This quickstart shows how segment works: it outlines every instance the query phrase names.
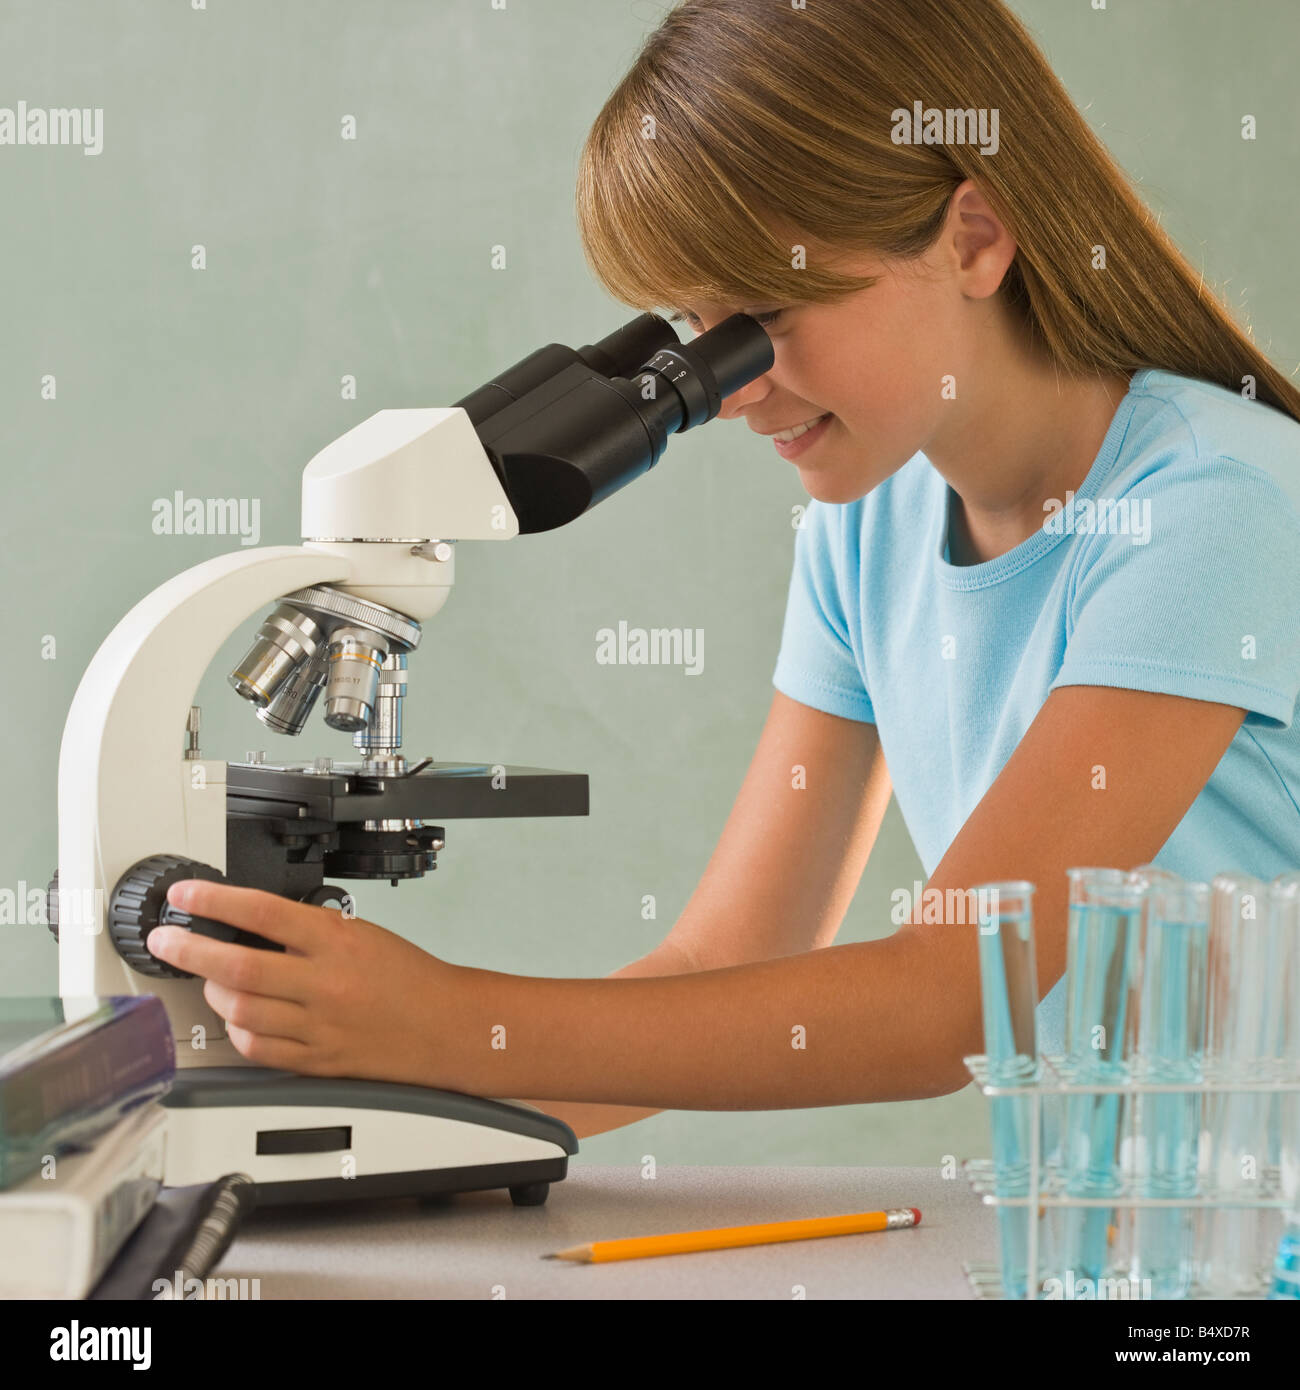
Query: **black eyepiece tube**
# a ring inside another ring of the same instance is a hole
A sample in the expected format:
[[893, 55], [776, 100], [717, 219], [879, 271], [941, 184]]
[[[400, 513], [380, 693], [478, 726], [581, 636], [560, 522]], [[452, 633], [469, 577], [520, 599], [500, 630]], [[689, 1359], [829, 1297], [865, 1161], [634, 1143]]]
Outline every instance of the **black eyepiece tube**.
[[683, 407], [682, 420], [673, 427], [680, 432], [713, 419], [720, 409], [722, 400], [770, 369], [775, 359], [770, 338], [758, 322], [749, 315], [735, 314], [689, 343], [679, 343], [656, 352], [637, 375], [639, 379], [647, 373], [656, 373], [677, 392]]
[[606, 377], [626, 377], [660, 348], [677, 344], [678, 339], [671, 325], [661, 317], [646, 312], [595, 343], [576, 350], [560, 344], [550, 344], [535, 351], [455, 403], [466, 411], [475, 427], [482, 425], [494, 414], [521, 399], [573, 364], [579, 362]]
[[737, 313], [691, 343], [682, 344], [681, 350], [684, 355], [695, 355], [712, 373], [718, 395], [724, 399], [771, 368], [774, 362], [774, 354], [770, 338], [753, 317]]
[[[690, 342], [658, 347], [640, 366], [622, 375], [607, 376], [585, 361], [576, 361], [483, 421], [474, 420], [476, 431], [507, 495], [523, 535], [554, 529], [571, 521], [655, 465], [671, 436], [716, 418], [724, 399], [769, 370], [775, 361], [772, 343], [761, 324], [748, 315], [735, 315]], [[627, 325], [628, 337], [614, 334], [593, 349], [609, 358], [638, 349], [657, 328], [650, 323]]]
[[655, 314], [644, 313], [595, 343], [578, 349], [578, 357], [606, 377], [627, 377], [661, 348], [678, 345], [678, 338], [670, 323]]
[[534, 352], [454, 403], [456, 407], [466, 410], [471, 422], [476, 428], [484, 424], [494, 415], [528, 395], [533, 390], [540, 387], [578, 360], [572, 349], [559, 344], [551, 344]]

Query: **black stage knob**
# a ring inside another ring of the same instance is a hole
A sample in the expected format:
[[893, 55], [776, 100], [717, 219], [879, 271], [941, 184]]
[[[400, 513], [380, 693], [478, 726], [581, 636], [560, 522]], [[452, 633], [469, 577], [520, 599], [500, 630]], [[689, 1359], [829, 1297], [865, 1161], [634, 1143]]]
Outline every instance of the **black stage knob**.
[[194, 879], [226, 883], [223, 873], [203, 863], [172, 855], [159, 854], [138, 862], [119, 878], [110, 898], [107, 927], [116, 950], [131, 967], [142, 974], [163, 978], [193, 978], [190, 972], [183, 971], [151, 955], [145, 943], [150, 931], [157, 925], [179, 925], [210, 938], [263, 949], [284, 950], [279, 944], [222, 922], [187, 913], [167, 902], [168, 887], [179, 880]]

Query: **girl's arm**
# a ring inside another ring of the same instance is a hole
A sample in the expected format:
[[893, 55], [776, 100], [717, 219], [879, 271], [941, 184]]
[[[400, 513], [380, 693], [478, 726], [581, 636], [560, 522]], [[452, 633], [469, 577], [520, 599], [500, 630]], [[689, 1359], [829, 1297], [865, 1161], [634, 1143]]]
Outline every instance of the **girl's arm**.
[[[568, 1124], [579, 1139], [615, 1129], [660, 1113], [661, 1106], [635, 1107], [574, 1101], [534, 1100], [533, 1105]], [[681, 950], [675, 946], [670, 933], [657, 947], [645, 956], [609, 974], [605, 979], [643, 978], [688, 973], [697, 968]]]
[[[171, 925], [155, 928], [147, 943], [156, 956], [205, 979], [204, 994], [242, 1055], [254, 1063], [318, 1074], [407, 1082], [485, 1095], [685, 1109], [776, 1109], [919, 1098], [957, 1091], [969, 1080], [961, 1059], [982, 1049], [976, 923], [929, 925], [915, 919], [884, 940], [820, 949], [676, 976], [595, 980], [528, 978], [449, 964], [377, 925], [252, 889], [188, 880], [168, 890], [172, 904], [254, 932], [286, 946], [281, 954], [214, 940]], [[1132, 867], [1153, 860], [1204, 786], [1245, 718], [1241, 708], [1160, 694], [1083, 686], [1054, 690], [927, 885], [945, 895], [997, 880], [1026, 879], [1038, 885], [1035, 907], [1040, 999], [1063, 973], [1066, 953], [1066, 869], [1076, 866]], [[789, 941], [816, 915], [787, 902]]]
[[[647, 955], [605, 977], [619, 979], [676, 975], [797, 953], [830, 944], [840, 926], [876, 840], [891, 790], [875, 726], [818, 711], [775, 692], [767, 721], [719, 842], [691, 899], [664, 941]], [[571, 1126], [580, 1139], [658, 1114], [659, 1109], [548, 1100], [533, 1103]]]
[[[424, 1063], [427, 1082], [501, 1096], [532, 1096], [687, 1109], [775, 1109], [918, 1098], [953, 1092], [969, 1081], [961, 1058], [982, 1049], [976, 925], [912, 923], [888, 938], [676, 977], [614, 980], [534, 979], [458, 967], [448, 983], [456, 1014], [432, 1041]], [[1085, 865], [1132, 867], [1154, 859], [1210, 776], [1245, 717], [1240, 708], [1159, 694], [1081, 685], [1053, 691], [1005, 767], [963, 828], [927, 886], [943, 891], [1013, 878], [1034, 881], [1040, 999], [1065, 970], [1067, 868]], [[494, 1023], [506, 1026], [510, 1046], [496, 1052], [481, 1043]]]

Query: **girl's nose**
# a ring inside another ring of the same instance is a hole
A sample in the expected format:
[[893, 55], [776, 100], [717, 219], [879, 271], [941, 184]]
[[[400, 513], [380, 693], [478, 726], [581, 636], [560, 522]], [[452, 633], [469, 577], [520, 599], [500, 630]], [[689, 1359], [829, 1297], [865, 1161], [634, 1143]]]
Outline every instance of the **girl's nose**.
[[723, 399], [718, 418], [731, 420], [739, 417], [747, 407], [757, 404], [767, 393], [769, 389], [766, 373]]

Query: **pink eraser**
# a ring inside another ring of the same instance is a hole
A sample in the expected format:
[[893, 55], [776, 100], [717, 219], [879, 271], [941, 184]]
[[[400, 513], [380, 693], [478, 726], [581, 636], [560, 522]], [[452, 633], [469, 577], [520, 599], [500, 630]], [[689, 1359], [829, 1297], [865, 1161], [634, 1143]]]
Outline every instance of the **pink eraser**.
[[918, 1208], [910, 1208], [911, 1211], [914, 1218], [914, 1224], [920, 1225], [921, 1220], [921, 1214]]

